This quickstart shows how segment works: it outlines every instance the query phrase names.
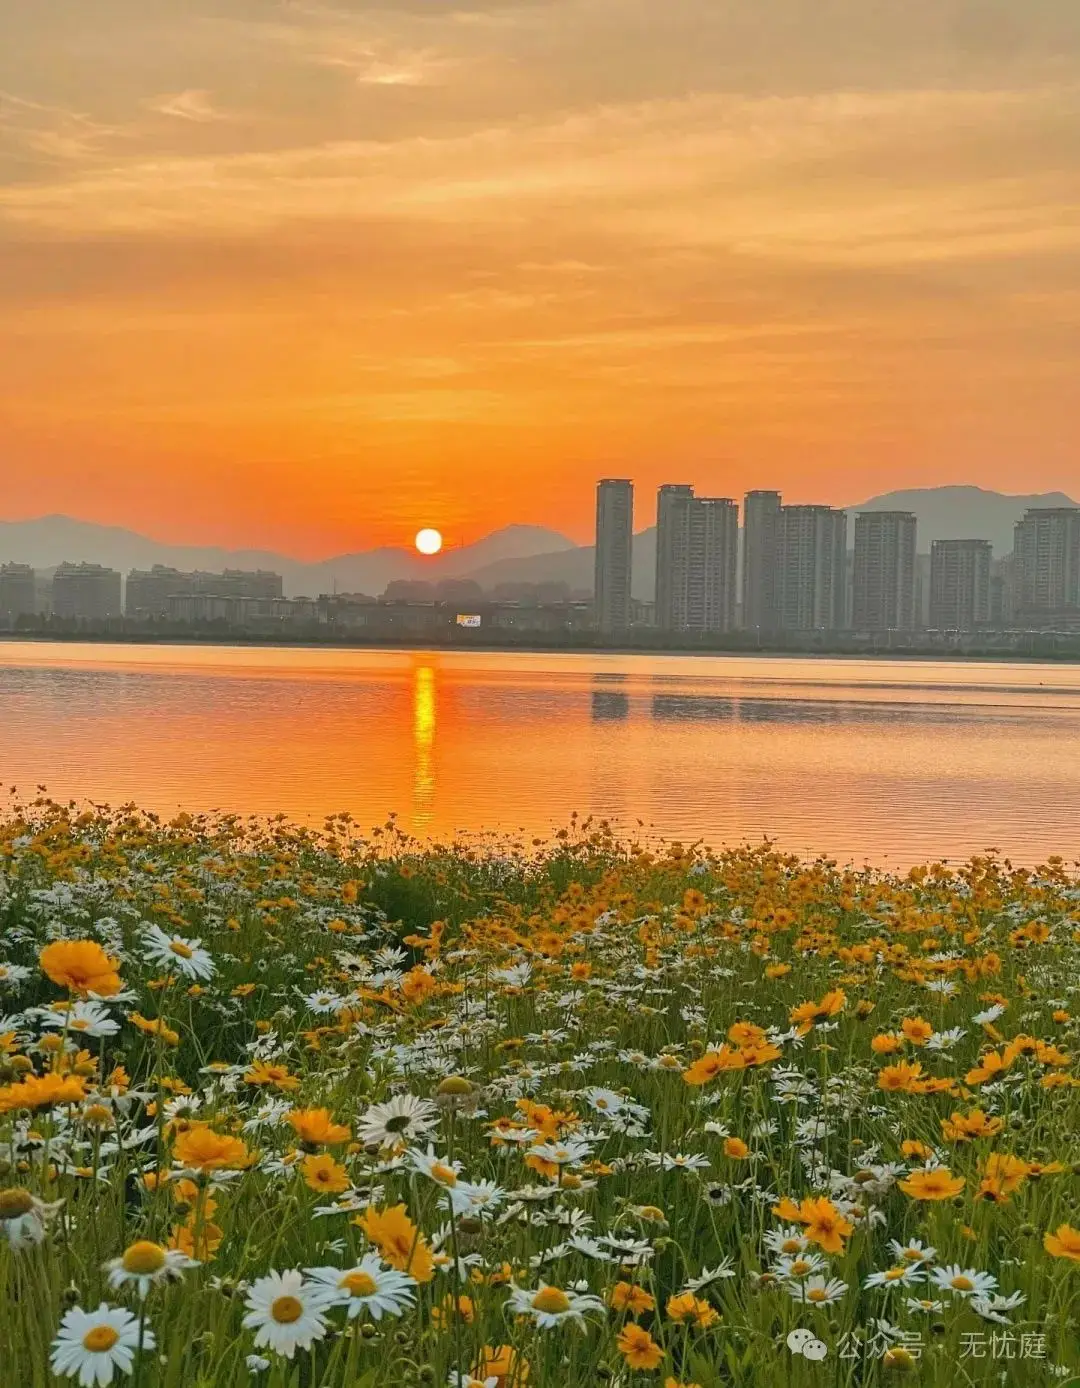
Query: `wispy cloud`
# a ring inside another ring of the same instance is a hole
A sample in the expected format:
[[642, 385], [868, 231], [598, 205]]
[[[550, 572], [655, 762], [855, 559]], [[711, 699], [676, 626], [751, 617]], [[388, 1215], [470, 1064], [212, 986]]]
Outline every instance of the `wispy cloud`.
[[208, 91], [200, 89], [189, 89], [178, 93], [164, 94], [151, 98], [144, 103], [147, 109], [166, 116], [199, 124], [205, 124], [232, 119], [230, 115], [215, 106]]

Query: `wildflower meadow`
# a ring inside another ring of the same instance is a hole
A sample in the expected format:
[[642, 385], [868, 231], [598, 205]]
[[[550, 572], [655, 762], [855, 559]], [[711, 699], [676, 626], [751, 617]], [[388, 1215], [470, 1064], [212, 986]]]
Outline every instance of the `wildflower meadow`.
[[421, 846], [390, 824], [363, 834], [344, 816], [314, 832], [285, 823], [66, 807], [43, 797], [0, 813], [0, 1382], [6, 1388], [131, 1384], [135, 1388], [444, 1388], [565, 1388], [577, 1385], [1031, 1385], [1080, 1383], [1080, 880], [1061, 859], [1021, 870], [993, 854], [896, 873], [786, 857], [767, 844], [722, 852], [619, 841], [605, 826], [578, 822], [546, 844], [490, 841]]

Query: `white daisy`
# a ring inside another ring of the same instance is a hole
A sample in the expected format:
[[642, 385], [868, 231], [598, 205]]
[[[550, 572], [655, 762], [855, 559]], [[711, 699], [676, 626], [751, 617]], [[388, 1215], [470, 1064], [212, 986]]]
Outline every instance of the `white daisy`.
[[15, 987], [25, 981], [31, 974], [31, 970], [27, 967], [5, 962], [0, 962], [0, 987], [10, 986]]
[[109, 1274], [109, 1286], [115, 1289], [129, 1283], [135, 1283], [140, 1297], [145, 1299], [151, 1286], [168, 1280], [180, 1278], [184, 1270], [199, 1266], [198, 1262], [176, 1249], [167, 1249], [151, 1241], [141, 1240], [130, 1244], [121, 1257], [112, 1260], [103, 1265]]
[[170, 969], [176, 968], [187, 977], [207, 980], [212, 978], [216, 971], [216, 966], [210, 953], [201, 947], [201, 939], [190, 940], [178, 935], [168, 935], [155, 924], [149, 924], [144, 931], [144, 959]]
[[589, 1144], [574, 1140], [569, 1140], [565, 1143], [555, 1142], [546, 1142], [533, 1147], [530, 1154], [556, 1166], [573, 1165], [591, 1156], [591, 1148]]
[[438, 1116], [438, 1110], [431, 1102], [409, 1094], [396, 1096], [387, 1102], [370, 1106], [357, 1123], [357, 1138], [363, 1145], [394, 1146], [410, 1143], [434, 1130]]
[[828, 1304], [841, 1299], [847, 1291], [847, 1284], [840, 1279], [836, 1278], [829, 1280], [819, 1274], [804, 1281], [792, 1281], [787, 1284], [787, 1289], [794, 1300], [808, 1304], [817, 1305]]
[[416, 1149], [410, 1149], [405, 1155], [411, 1167], [419, 1174], [426, 1176], [436, 1183], [448, 1188], [456, 1185], [461, 1171], [461, 1163], [440, 1157], [429, 1143], [426, 1153]]
[[506, 1192], [495, 1183], [490, 1181], [472, 1182], [459, 1180], [449, 1191], [449, 1197], [452, 1208], [456, 1214], [473, 1214], [496, 1210], [505, 1199]]
[[988, 1297], [996, 1291], [997, 1280], [993, 1275], [972, 1269], [964, 1269], [955, 1263], [941, 1267], [932, 1269], [930, 1273], [930, 1280], [940, 1290], [947, 1291], [964, 1298], [971, 1296]]
[[79, 1000], [69, 1006], [59, 1005], [36, 1009], [43, 1029], [56, 1029], [94, 1038], [100, 1038], [114, 1035], [120, 1031], [120, 1023], [111, 1016], [107, 1007], [99, 1001]]
[[925, 1245], [919, 1240], [909, 1240], [905, 1245], [896, 1240], [891, 1240], [889, 1244], [890, 1250], [898, 1261], [904, 1261], [914, 1263], [931, 1263], [936, 1257], [936, 1249], [929, 1245]]
[[[131, 1372], [139, 1345], [139, 1319], [125, 1308], [111, 1308], [103, 1301], [95, 1311], [89, 1313], [76, 1306], [66, 1312], [51, 1348], [51, 1368], [59, 1376], [78, 1379], [81, 1388], [111, 1384], [115, 1368], [126, 1375]], [[155, 1338], [151, 1330], [144, 1326], [142, 1334], [142, 1349], [148, 1352], [155, 1349]]]
[[924, 1273], [921, 1264], [917, 1262], [906, 1262], [871, 1274], [864, 1280], [863, 1289], [880, 1288], [888, 1289], [894, 1287], [906, 1286], [923, 1279]]
[[292, 1360], [297, 1348], [308, 1350], [313, 1342], [324, 1337], [327, 1327], [324, 1314], [332, 1297], [326, 1287], [308, 1282], [297, 1269], [273, 1272], [252, 1283], [245, 1302], [248, 1312], [243, 1319], [243, 1327], [256, 1330], [255, 1348], [267, 1348]]
[[64, 1201], [48, 1203], [42, 1201], [21, 1187], [10, 1187], [0, 1192], [0, 1238], [4, 1238], [15, 1252], [41, 1243], [44, 1239], [48, 1223]]
[[307, 1276], [315, 1283], [326, 1290], [331, 1298], [329, 1305], [346, 1305], [350, 1321], [366, 1309], [376, 1321], [385, 1314], [397, 1317], [413, 1305], [415, 1281], [411, 1276], [383, 1265], [378, 1253], [369, 1253], [354, 1267], [345, 1270], [329, 1267], [307, 1269]]
[[576, 1292], [541, 1283], [537, 1290], [513, 1287], [507, 1305], [513, 1313], [532, 1317], [539, 1328], [553, 1328], [571, 1319], [584, 1327], [584, 1313], [591, 1310], [604, 1311], [604, 1304], [598, 1296]]

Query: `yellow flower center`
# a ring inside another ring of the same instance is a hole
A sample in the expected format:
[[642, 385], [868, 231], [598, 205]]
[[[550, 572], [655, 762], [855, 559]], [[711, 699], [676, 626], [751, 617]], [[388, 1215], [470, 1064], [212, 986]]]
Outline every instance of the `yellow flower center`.
[[812, 1288], [808, 1293], [808, 1300], [815, 1302], [821, 1302], [827, 1300], [825, 1290], [821, 1288]]
[[160, 1271], [166, 1264], [165, 1250], [157, 1244], [150, 1241], [137, 1241], [128, 1247], [121, 1258], [124, 1271], [134, 1275], [152, 1275]]
[[83, 1031], [88, 1029], [90, 1024], [86, 1019], [75, 1019], [69, 1022], [69, 1029]]
[[29, 1213], [33, 1208], [33, 1198], [29, 1192], [23, 1188], [13, 1187], [0, 1192], [0, 1219], [14, 1219]]
[[904, 1277], [906, 1273], [906, 1268], [901, 1267], [889, 1269], [885, 1275], [885, 1281], [893, 1281]]
[[448, 1186], [452, 1186], [456, 1185], [458, 1179], [456, 1173], [449, 1167], [440, 1163], [435, 1163], [431, 1169], [431, 1175], [433, 1179], [440, 1183]]
[[545, 1287], [532, 1298], [531, 1305], [537, 1311], [555, 1314], [565, 1313], [570, 1307], [570, 1301], [566, 1294], [561, 1289], [553, 1287]]
[[287, 1295], [275, 1299], [271, 1305], [270, 1312], [272, 1319], [279, 1324], [290, 1324], [296, 1322], [302, 1317], [304, 1308], [300, 1300], [295, 1297]]
[[782, 1252], [786, 1254], [792, 1254], [800, 1251], [802, 1245], [800, 1239], [786, 1239], [782, 1246]]
[[118, 1332], [112, 1327], [108, 1325], [98, 1325], [89, 1330], [83, 1338], [83, 1345], [86, 1350], [95, 1353], [103, 1353], [112, 1349], [120, 1338]]
[[348, 1291], [353, 1297], [364, 1297], [372, 1295], [377, 1289], [377, 1283], [367, 1272], [359, 1271], [346, 1274], [341, 1280], [340, 1284], [341, 1288]]
[[183, 959], [191, 959], [193, 956], [193, 949], [183, 941], [178, 939], [173, 939], [170, 943], [169, 947], [172, 952]]
[[793, 1262], [790, 1269], [791, 1273], [796, 1276], [801, 1276], [810, 1271], [811, 1264], [805, 1260], [800, 1259]]
[[953, 1278], [950, 1284], [954, 1289], [964, 1291], [970, 1291], [974, 1289], [974, 1284], [971, 1279], [963, 1275], [960, 1275]]

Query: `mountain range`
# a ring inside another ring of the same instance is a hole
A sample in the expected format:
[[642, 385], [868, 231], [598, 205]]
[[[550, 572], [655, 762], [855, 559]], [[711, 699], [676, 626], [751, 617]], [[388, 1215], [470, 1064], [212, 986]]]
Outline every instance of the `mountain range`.
[[[314, 564], [268, 551], [165, 544], [123, 528], [103, 526], [58, 515], [31, 520], [0, 523], [0, 562], [18, 561], [46, 570], [65, 560], [98, 562], [120, 569], [147, 568], [157, 563], [184, 569], [265, 568], [282, 574], [287, 595], [313, 595], [332, 591], [380, 594], [390, 581], [471, 578], [485, 588], [511, 582], [566, 583], [572, 591], [591, 592], [593, 580], [594, 547], [578, 545], [557, 531], [533, 525], [509, 525], [470, 545], [446, 549], [436, 558], [425, 558], [408, 549], [388, 547], [336, 556]], [[1012, 526], [1030, 506], [1074, 506], [1078, 504], [1062, 493], [1007, 495], [973, 486], [950, 486], [888, 492], [848, 508], [849, 526], [858, 511], [903, 510], [917, 514], [919, 552], [928, 552], [932, 541], [943, 538], [986, 538], [999, 556], [1012, 550]], [[637, 597], [651, 598], [655, 581], [656, 528], [645, 529], [634, 536], [633, 589]]]

